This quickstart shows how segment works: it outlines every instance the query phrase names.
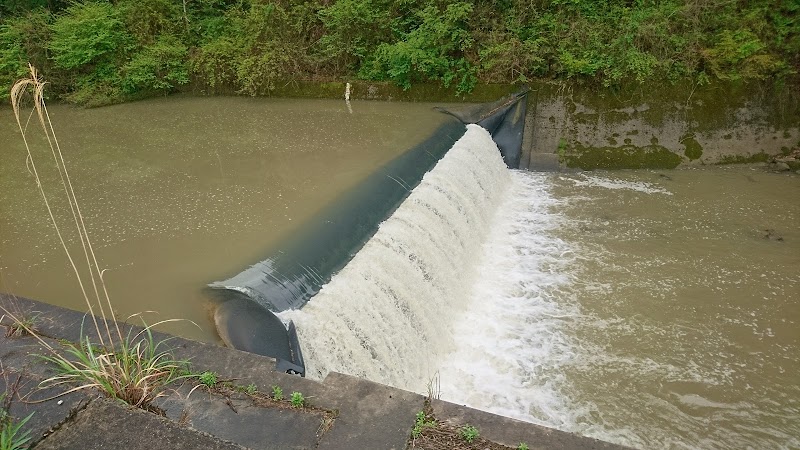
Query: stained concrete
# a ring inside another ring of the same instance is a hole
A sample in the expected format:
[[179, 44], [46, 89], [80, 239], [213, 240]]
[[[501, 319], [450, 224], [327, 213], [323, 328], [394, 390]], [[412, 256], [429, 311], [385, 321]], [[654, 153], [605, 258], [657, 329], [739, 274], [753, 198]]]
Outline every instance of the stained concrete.
[[156, 406], [164, 410], [167, 417], [188, 427], [249, 448], [260, 449], [311, 449], [317, 447], [318, 431], [321, 436], [327, 415], [319, 411], [308, 409], [293, 409], [286, 407], [272, 407], [268, 404], [261, 405], [251, 397], [244, 394], [232, 393], [228, 395], [221, 395], [202, 387], [192, 390], [193, 386], [188, 383], [156, 401]]
[[717, 82], [704, 86], [685, 84], [668, 85], [660, 84], [607, 88], [568, 82], [536, 82], [531, 84], [520, 168], [534, 170], [552, 170], [553, 166], [536, 155], [556, 155], [562, 166], [585, 169], [604, 168], [662, 168], [666, 162], [662, 154], [654, 154], [653, 149], [664, 149], [673, 155], [668, 162], [673, 167], [723, 163], [765, 161], [800, 146], [800, 95], [791, 88], [792, 84], [777, 85], [766, 82], [749, 84]]
[[111, 400], [97, 399], [84, 409], [76, 414], [75, 418], [35, 446], [36, 449], [51, 450], [151, 449], [240, 450], [244, 447], [181, 426], [170, 420]]
[[[0, 306], [22, 317], [38, 316], [36, 324], [40, 337], [0, 337], [1, 378], [5, 380], [1, 388], [17, 385], [10, 391], [20, 393], [12, 398], [10, 412], [18, 419], [35, 412], [26, 428], [30, 430], [35, 449], [81, 449], [124, 448], [132, 450], [159, 448], [228, 449], [240, 448], [405, 449], [417, 413], [424, 408], [424, 396], [334, 372], [321, 382], [275, 372], [275, 359], [160, 334], [154, 335], [157, 340], [165, 339], [176, 359], [189, 359], [194, 372], [213, 371], [223, 380], [242, 386], [254, 385], [264, 395], [251, 397], [239, 392], [198, 388], [189, 381], [168, 387], [154, 405], [163, 409], [164, 417], [103, 398], [99, 392], [89, 389], [59, 396], [60, 392], [38, 390], [40, 381], [54, 374], [53, 369], [34, 355], [49, 353], [45, 345], [58, 349], [62, 340], [79, 340], [81, 323], [91, 323], [84, 314], [30, 300], [0, 294]], [[520, 442], [526, 442], [530, 448], [618, 449], [623, 447], [435, 400], [433, 405], [438, 418], [455, 424], [468, 423], [479, 428], [483, 437], [515, 447]], [[296, 409], [263, 400], [278, 385], [287, 398], [294, 391], [301, 392], [314, 408]], [[10, 322], [6, 316], [0, 323], [0, 332], [5, 331]], [[34, 403], [26, 403], [23, 399], [43, 399]], [[85, 326], [86, 333], [94, 326]]]

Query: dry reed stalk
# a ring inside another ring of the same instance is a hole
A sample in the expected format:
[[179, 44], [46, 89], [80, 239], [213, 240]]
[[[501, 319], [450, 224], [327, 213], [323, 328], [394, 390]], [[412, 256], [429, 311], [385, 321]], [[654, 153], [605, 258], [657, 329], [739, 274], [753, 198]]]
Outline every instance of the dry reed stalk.
[[[82, 336], [80, 343], [67, 345], [66, 352], [69, 356], [63, 356], [24, 322], [1, 306], [2, 310], [42, 344], [52, 356], [43, 357], [59, 368], [60, 373], [42, 382], [42, 387], [54, 387], [78, 382], [78, 386], [67, 390], [57, 396], [87, 388], [97, 387], [110, 396], [122, 399], [130, 404], [147, 409], [151, 401], [160, 395], [159, 390], [169, 383], [184, 376], [180, 372], [186, 368], [186, 362], [174, 360], [168, 350], [159, 350], [165, 341], [154, 341], [151, 328], [175, 320], [166, 320], [147, 326], [137, 333], [124, 336], [113, 314], [113, 307], [84, 220], [44, 99], [45, 82], [41, 80], [36, 69], [29, 64], [30, 76], [15, 83], [10, 92], [12, 108], [27, 152], [26, 162], [39, 190], [52, 224], [78, 282], [99, 339], [100, 348], [94, 347], [88, 336]], [[94, 294], [93, 299], [88, 293], [79, 268], [71, 254], [42, 183], [28, 139], [27, 128], [35, 112], [51, 151], [82, 247]], [[30, 93], [33, 107], [23, 126], [22, 102]], [[95, 314], [96, 308], [100, 314], [102, 326]], [[114, 333], [108, 323], [113, 323]]]
[[[91, 242], [67, 169], [44, 99], [45, 82], [41, 80], [36, 69], [29, 63], [30, 77], [19, 80], [13, 86], [10, 93], [12, 107], [27, 153], [27, 163], [34, 177], [52, 224], [73, 270], [95, 326], [101, 345], [113, 346], [115, 338], [109, 327], [109, 317], [113, 318], [113, 308]], [[24, 128], [21, 117], [21, 103], [29, 92], [32, 96], [33, 108], [31, 116], [35, 110], [42, 131], [46, 138], [60, 177], [62, 186], [72, 213], [73, 220], [80, 239], [94, 292], [95, 303], [91, 300], [78, 267], [69, 250], [58, 223], [54, 215], [48, 198], [41, 181], [27, 137], [27, 123], [31, 120], [29, 115]], [[105, 330], [105, 337], [95, 316], [95, 305], [99, 311]], [[120, 342], [124, 340], [116, 320], [111, 320], [115, 327], [116, 335]], [[102, 298], [98, 286], [103, 290]], [[104, 302], [108, 310], [107, 314]]]

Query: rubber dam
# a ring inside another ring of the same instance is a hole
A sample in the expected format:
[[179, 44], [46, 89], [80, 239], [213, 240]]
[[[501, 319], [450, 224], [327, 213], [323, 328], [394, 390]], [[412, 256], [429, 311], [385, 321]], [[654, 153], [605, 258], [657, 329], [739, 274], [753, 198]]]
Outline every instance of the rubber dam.
[[[277, 370], [305, 375], [307, 363], [318, 378], [333, 370], [366, 376], [385, 369], [396, 358], [411, 362], [420, 346], [446, 349], [449, 336], [440, 318], [463, 306], [463, 301], [488, 224], [507, 184], [507, 168], [519, 165], [527, 94], [524, 90], [493, 103], [460, 110], [440, 110], [452, 116], [427, 139], [390, 162], [324, 210], [260, 261], [226, 280], [210, 283], [207, 289], [215, 303], [214, 320], [219, 335], [228, 346], [278, 359]], [[352, 352], [365, 353], [357, 361], [370, 362], [370, 367], [343, 367], [356, 356]], [[414, 378], [428, 378], [423, 369], [415, 372]]]

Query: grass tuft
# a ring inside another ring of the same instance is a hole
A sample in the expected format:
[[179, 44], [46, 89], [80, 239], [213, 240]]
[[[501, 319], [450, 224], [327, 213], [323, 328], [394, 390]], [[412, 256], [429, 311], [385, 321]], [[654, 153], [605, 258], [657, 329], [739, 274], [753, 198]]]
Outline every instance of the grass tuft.
[[151, 402], [160, 396], [165, 386], [172, 382], [185, 377], [183, 374], [188, 363], [174, 359], [169, 351], [163, 348], [166, 341], [156, 341], [153, 337], [150, 327], [146, 327], [141, 331], [135, 334], [130, 333], [116, 348], [108, 348], [93, 344], [88, 336], [82, 337], [80, 344], [69, 343], [65, 344], [65, 355], [57, 354], [42, 357], [55, 365], [59, 374], [41, 382], [42, 388], [66, 385], [77, 385], [66, 392], [71, 392], [88, 388], [97, 388], [109, 397], [119, 399], [131, 405], [150, 410]]
[[0, 404], [2, 404], [2, 408], [0, 408], [0, 450], [20, 450], [26, 448], [31, 439], [30, 434], [30, 430], [22, 430], [33, 415], [33, 412], [21, 420], [17, 421], [8, 413], [8, 402], [6, 393], [0, 393]]
[[459, 429], [459, 435], [462, 439], [468, 443], [472, 443], [479, 435], [479, 430], [475, 427], [471, 425], [466, 425]]
[[28, 317], [26, 316], [17, 316], [13, 317], [5, 313], [0, 319], [1, 323], [6, 316], [12, 319], [11, 325], [9, 324], [5, 334], [6, 337], [20, 337], [32, 334], [35, 332], [35, 327], [38, 315]]

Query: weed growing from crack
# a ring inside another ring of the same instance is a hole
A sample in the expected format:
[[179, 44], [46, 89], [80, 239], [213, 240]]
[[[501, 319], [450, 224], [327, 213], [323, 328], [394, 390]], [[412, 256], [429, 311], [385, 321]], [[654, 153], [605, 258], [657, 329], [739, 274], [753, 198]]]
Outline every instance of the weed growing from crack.
[[437, 423], [435, 419], [428, 419], [428, 418], [424, 411], [419, 411], [416, 415], [415, 423], [412, 429], [412, 437], [415, 439], [420, 437], [425, 428], [436, 427]]
[[218, 375], [214, 372], [210, 371], [206, 371], [201, 373], [197, 376], [198, 381], [203, 385], [208, 386], [206, 387], [212, 388], [216, 386], [218, 382]]
[[471, 425], [467, 424], [459, 429], [458, 433], [461, 438], [468, 443], [472, 443], [479, 435], [479, 430], [475, 427]]
[[293, 407], [297, 408], [301, 408], [305, 406], [306, 404], [306, 400], [302, 393], [298, 392], [294, 392], [293, 391], [290, 397], [290, 401]]
[[6, 393], [0, 393], [0, 403], [2, 406], [0, 409], [0, 450], [20, 450], [28, 447], [26, 445], [31, 439], [30, 434], [30, 430], [23, 430], [23, 428], [33, 415], [32, 413], [17, 422], [8, 412], [8, 403]]
[[65, 345], [66, 356], [55, 353], [51, 356], [42, 356], [43, 359], [54, 364], [59, 374], [45, 380], [41, 383], [42, 388], [65, 385], [77, 385], [66, 392], [70, 392], [93, 387], [99, 389], [109, 397], [120, 399], [131, 405], [145, 409], [149, 408], [151, 402], [161, 395], [161, 390], [170, 383], [184, 377], [186, 362], [174, 360], [169, 352], [161, 349], [165, 341], [155, 341], [149, 326], [134, 335], [131, 330], [115, 349], [93, 345], [88, 336], [82, 336], [80, 344], [69, 343]]
[[272, 396], [273, 400], [277, 401], [281, 401], [284, 398], [282, 389], [279, 386], [275, 385], [273, 386], [272, 387]]
[[0, 322], [2, 322], [4, 318], [8, 316], [12, 321], [8, 326], [5, 335], [7, 337], [19, 337], [28, 335], [34, 333], [36, 322], [38, 318], [38, 314], [31, 316], [24, 316], [20, 315], [12, 317], [10, 314], [3, 314], [0, 318]]

